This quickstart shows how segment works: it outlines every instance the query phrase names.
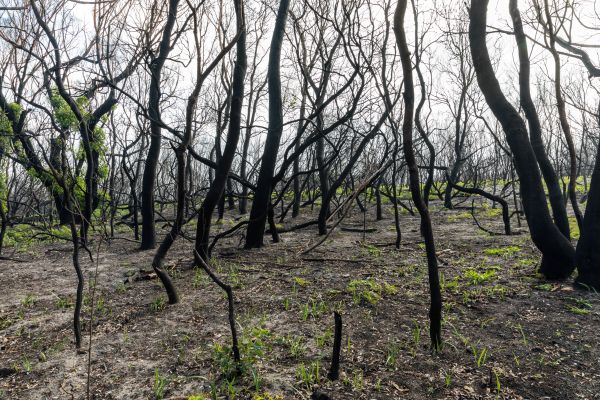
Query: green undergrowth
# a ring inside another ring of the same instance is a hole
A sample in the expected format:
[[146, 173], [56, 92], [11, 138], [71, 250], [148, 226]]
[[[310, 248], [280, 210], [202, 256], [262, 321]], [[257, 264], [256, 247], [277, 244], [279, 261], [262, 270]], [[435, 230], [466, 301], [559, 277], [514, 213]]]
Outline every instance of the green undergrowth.
[[355, 304], [366, 304], [375, 305], [381, 300], [384, 295], [393, 295], [398, 292], [398, 288], [391, 284], [384, 282], [380, 282], [372, 278], [361, 280], [353, 280], [348, 284], [346, 290], [351, 294]]

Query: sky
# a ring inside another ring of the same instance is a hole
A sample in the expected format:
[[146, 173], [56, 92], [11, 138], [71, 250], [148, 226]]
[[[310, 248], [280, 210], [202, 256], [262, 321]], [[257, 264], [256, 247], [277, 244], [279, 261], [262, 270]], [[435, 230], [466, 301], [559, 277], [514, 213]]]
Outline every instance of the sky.
[[[488, 23], [490, 27], [488, 38], [488, 46], [492, 55], [498, 59], [497, 74], [509, 98], [516, 102], [519, 97], [515, 86], [518, 72], [518, 60], [514, 39], [511, 35], [492, 33], [497, 29], [505, 31], [513, 29], [508, 12], [508, 0], [491, 0], [488, 11]], [[418, 10], [424, 10], [426, 15], [421, 18], [421, 29], [429, 23], [433, 24], [425, 39], [426, 43], [432, 43], [429, 51], [424, 57], [424, 61], [431, 61], [442, 66], [449, 64], [448, 55], [442, 44], [436, 40], [441, 36], [444, 25], [438, 11], [450, 5], [455, 8], [466, 8], [465, 2], [453, 0], [416, 0]], [[529, 41], [533, 71], [532, 83], [541, 80], [550, 86], [553, 77], [553, 62], [548, 52], [539, 45]], [[89, 34], [81, 36], [82, 42], [90, 38], [93, 32], [93, 5], [68, 1], [74, 16]], [[586, 74], [580, 61], [563, 56], [562, 61], [563, 84], [564, 90], [569, 90], [570, 81], [586, 79]], [[600, 18], [598, 18], [596, 0], [578, 0], [577, 14], [585, 25], [600, 27]], [[190, 89], [194, 75], [194, 62], [182, 66], [173, 64], [182, 78], [178, 84], [178, 91], [184, 99]], [[577, 22], [570, 30], [574, 41], [584, 43], [599, 43], [600, 30], [587, 29]], [[447, 75], [436, 70], [432, 81], [428, 83], [438, 95], [448, 93], [448, 88], [451, 84]], [[535, 17], [529, 2], [520, 0], [520, 6], [524, 21], [530, 21]], [[599, 47], [588, 49], [593, 60], [600, 64]], [[408, 37], [412, 39], [412, 16], [408, 13], [406, 26]], [[541, 40], [541, 35], [526, 25], [526, 32], [536, 40]], [[266, 124], [266, 107], [259, 108], [259, 118], [262, 124]], [[263, 38], [264, 44], [262, 48], [267, 52], [271, 32], [267, 32]], [[579, 111], [570, 108], [570, 116], [577, 125]], [[597, 96], [591, 90], [589, 107], [595, 107]], [[285, 68], [290, 62], [284, 61], [284, 75], [294, 77], [293, 71]], [[433, 103], [437, 115], [443, 115], [445, 111], [442, 107]], [[297, 87], [292, 78], [290, 89], [292, 95], [297, 95]], [[600, 87], [595, 79], [585, 83], [591, 87]], [[263, 75], [266, 69], [266, 56], [260, 68]], [[216, 35], [209, 28], [207, 42]], [[298, 11], [299, 3], [292, 0], [292, 8]], [[277, 4], [277, 0], [266, 0], [274, 8]], [[180, 49], [176, 49], [173, 54], [186, 54]], [[248, 8], [258, 2], [246, 2]], [[296, 115], [286, 115], [286, 119], [293, 119]], [[374, 4], [382, 4], [381, 0], [374, 0]], [[284, 53], [291, 54], [290, 49], [284, 49]], [[383, 14], [375, 17], [383, 20]], [[179, 118], [177, 112], [172, 118]], [[537, 89], [532, 87], [535, 96]], [[564, 4], [564, 0], [557, 0]]]

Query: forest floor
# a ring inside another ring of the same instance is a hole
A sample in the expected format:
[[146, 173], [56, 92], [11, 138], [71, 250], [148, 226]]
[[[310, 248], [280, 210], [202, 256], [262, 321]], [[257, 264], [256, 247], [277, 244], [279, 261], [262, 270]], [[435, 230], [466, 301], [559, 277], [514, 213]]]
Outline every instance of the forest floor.
[[[136, 280], [151, 271], [152, 251], [138, 251], [130, 233], [101, 246], [94, 302], [86, 282], [83, 349], [88, 348], [90, 310], [94, 309], [90, 387], [92, 399], [208, 399], [214, 397], [262, 400], [285, 399], [308, 399], [315, 389], [336, 399], [599, 399], [600, 389], [600, 299], [597, 294], [573, 289], [572, 282], [556, 283], [542, 281], [535, 271], [540, 258], [524, 228], [517, 228], [522, 234], [511, 236], [490, 236], [477, 228], [467, 210], [442, 210], [437, 204], [432, 209], [443, 288], [443, 350], [433, 355], [429, 347], [427, 271], [418, 217], [402, 214], [403, 244], [396, 251], [393, 216], [389, 209], [382, 221], [374, 221], [371, 209], [367, 216], [367, 226], [377, 231], [365, 234], [336, 230], [324, 244], [307, 254], [300, 253], [316, 241], [315, 226], [281, 235], [282, 242], [251, 251], [239, 249], [240, 235], [218, 242], [211, 267], [233, 287], [244, 369], [243, 377], [235, 379], [229, 350], [230, 340], [225, 293], [201, 271], [191, 268], [191, 243], [180, 239], [169, 255], [171, 273], [182, 298], [180, 304], [169, 306], [158, 279]], [[72, 330], [73, 299], [76, 282], [68, 243], [39, 243], [8, 255], [21, 262], [0, 260], [0, 399], [85, 399], [88, 357], [75, 351]], [[326, 377], [331, 357], [335, 309], [344, 319], [340, 379], [332, 383]], [[478, 213], [481, 224], [497, 232], [502, 232], [498, 210], [488, 209]], [[363, 215], [357, 211], [340, 226], [362, 226]], [[87, 279], [96, 266], [82, 256]], [[229, 216], [214, 231], [228, 229], [233, 223]], [[314, 218], [306, 211], [294, 224]]]

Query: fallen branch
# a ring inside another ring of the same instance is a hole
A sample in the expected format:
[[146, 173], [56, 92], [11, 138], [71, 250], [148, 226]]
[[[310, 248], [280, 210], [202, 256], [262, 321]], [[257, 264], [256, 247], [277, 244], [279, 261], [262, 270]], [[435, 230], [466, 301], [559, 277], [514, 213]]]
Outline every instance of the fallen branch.
[[343, 231], [358, 233], [372, 233], [377, 231], [377, 228], [364, 228], [346, 227], [341, 227], [340, 229]]
[[[502, 214], [505, 231], [505, 235], [511, 235], [510, 217], [509, 213], [508, 202], [501, 197], [487, 192], [481, 189], [477, 188], [469, 188], [461, 186], [452, 181], [450, 177], [446, 171], [446, 178], [449, 184], [454, 188], [465, 193], [472, 194], [476, 194], [498, 203], [502, 206]], [[474, 218], [478, 226], [483, 230], [491, 234], [498, 235], [495, 233], [491, 233], [485, 229], [481, 227], [475, 218], [472, 210], [473, 218]], [[472, 209], [474, 204], [472, 202]]]
[[27, 261], [23, 260], [17, 259], [5, 256], [0, 256], [0, 260], [11, 261], [19, 263], [24, 263]]
[[311, 262], [337, 262], [358, 263], [362, 263], [366, 261], [362, 260], [343, 259], [329, 258], [301, 258], [302, 261]]
[[216, 235], [208, 248], [208, 252], [209, 258], [212, 253], [212, 251], [215, 246], [220, 239], [227, 237], [234, 234], [234, 233], [242, 227], [248, 224], [250, 220], [243, 220], [231, 228]]
[[481, 225], [475, 216], [475, 214], [474, 199], [472, 202], [472, 206], [470, 212], [473, 219], [479, 229], [487, 233], [491, 236], [495, 236], [500, 235], [502, 234], [494, 232], [490, 230], [489, 230]]
[[342, 210], [340, 218], [335, 222], [327, 234], [320, 240], [315, 244], [307, 249], [301, 252], [300, 254], [306, 254], [318, 247], [328, 239], [330, 235], [334, 232], [336, 227], [341, 223], [348, 213], [352, 206], [355, 200], [362, 191], [368, 186], [384, 171], [389, 167], [390, 163], [387, 163], [381, 167], [367, 179], [354, 191], [352, 195], [343, 202], [336, 210], [332, 212], [330, 217], [328, 218], [326, 222], [329, 222], [334, 215], [339, 212], [340, 208]]
[[[288, 233], [297, 230], [305, 228], [314, 225], [318, 224], [318, 220], [313, 220], [311, 221], [305, 222], [291, 227], [278, 230], [278, 233]], [[271, 233], [270, 229], [266, 229], [266, 233]]]

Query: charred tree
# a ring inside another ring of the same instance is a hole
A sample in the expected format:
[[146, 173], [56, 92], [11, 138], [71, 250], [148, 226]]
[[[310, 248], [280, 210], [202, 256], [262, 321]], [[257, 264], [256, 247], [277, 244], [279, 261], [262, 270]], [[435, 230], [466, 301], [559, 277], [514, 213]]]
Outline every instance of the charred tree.
[[577, 157], [573, 137], [566, 113], [566, 103], [562, 92], [561, 75], [561, 67], [560, 57], [556, 45], [556, 34], [549, 7], [548, 0], [544, 0], [544, 13], [546, 17], [546, 21], [542, 16], [542, 11], [537, 2], [534, 2], [538, 14], [538, 18], [546, 34], [548, 41], [548, 46], [554, 62], [554, 88], [560, 125], [566, 142], [569, 156], [569, 178], [567, 195], [569, 199], [579, 227], [581, 230], [583, 217], [578, 205], [576, 190], [578, 172], [577, 163]]
[[421, 219], [421, 232], [425, 241], [428, 269], [430, 296], [430, 308], [429, 312], [430, 324], [430, 337], [432, 348], [436, 351], [440, 349], [442, 344], [441, 331], [441, 325], [442, 301], [435, 244], [431, 220], [428, 209], [421, 195], [421, 190], [419, 182], [419, 173], [413, 146], [414, 91], [411, 59], [404, 27], [404, 21], [407, 5], [407, 0], [399, 0], [394, 15], [394, 31], [396, 38], [396, 43], [399, 50], [402, 65], [404, 89], [404, 117], [402, 127], [403, 149], [409, 173], [409, 182], [412, 198], [419, 212]]
[[518, 6], [518, 0], [510, 0], [509, 7], [510, 14], [513, 22], [518, 51], [520, 68], [519, 75], [520, 101], [528, 121], [531, 145], [545, 182], [548, 189], [549, 199], [552, 210], [554, 221], [558, 228], [565, 237], [569, 239], [570, 235], [569, 223], [566, 209], [563, 199], [557, 175], [546, 152], [544, 143], [542, 137], [542, 129], [538, 114], [531, 96], [530, 85], [530, 65], [528, 47]]
[[[576, 248], [576, 258], [578, 274], [576, 281], [580, 286], [599, 291], [600, 289], [600, 160], [600, 143], [597, 144], [596, 159], [592, 175], [590, 187], [582, 226], [581, 235]], [[599, 105], [597, 115], [598, 124], [600, 125], [600, 103]]]
[[222, 199], [239, 140], [241, 129], [241, 116], [244, 94], [244, 82], [247, 66], [246, 43], [246, 30], [243, 4], [242, 0], [235, 1], [236, 20], [238, 32], [236, 50], [236, 59], [233, 74], [228, 132], [224, 150], [219, 160], [211, 186], [199, 210], [196, 235], [195, 250], [203, 260], [208, 260], [208, 244], [213, 212], [215, 208]]
[[269, 110], [269, 125], [256, 188], [250, 215], [250, 221], [247, 228], [245, 249], [262, 247], [266, 222], [270, 205], [273, 178], [281, 136], [283, 131], [283, 117], [280, 70], [281, 52], [290, 0], [281, 0], [279, 6], [271, 43], [267, 76], [268, 84]]
[[520, 180], [520, 190], [525, 214], [534, 244], [542, 253], [542, 260], [540, 271], [547, 279], [566, 279], [574, 270], [575, 252], [568, 239], [564, 236], [553, 222], [547, 207], [540, 206], [546, 204], [546, 198], [543, 188], [536, 158], [527, 134], [525, 123], [513, 106], [509, 103], [502, 92], [491, 63], [486, 43], [486, 28], [488, 0], [472, 0], [470, 11], [469, 38], [472, 57], [478, 83], [488, 105], [501, 124], [505, 133], [508, 144], [514, 156], [515, 167]]
[[177, 16], [179, 0], [169, 0], [167, 19], [162, 34], [157, 55], [151, 61], [149, 66], [150, 74], [150, 84], [148, 98], [148, 116], [150, 120], [150, 145], [147, 155], [142, 180], [141, 205], [142, 227], [141, 243], [140, 248], [144, 250], [156, 248], [156, 234], [154, 209], [155, 205], [155, 187], [157, 170], [160, 154], [162, 138], [162, 128], [160, 104], [161, 100], [161, 88], [162, 70], [172, 48], [171, 41]]

